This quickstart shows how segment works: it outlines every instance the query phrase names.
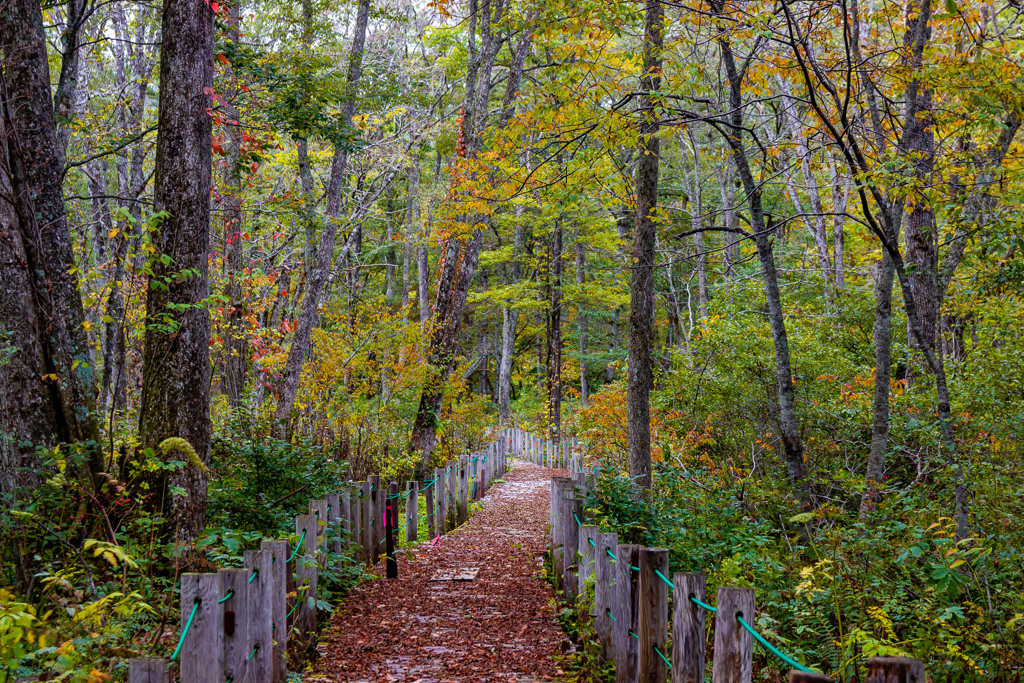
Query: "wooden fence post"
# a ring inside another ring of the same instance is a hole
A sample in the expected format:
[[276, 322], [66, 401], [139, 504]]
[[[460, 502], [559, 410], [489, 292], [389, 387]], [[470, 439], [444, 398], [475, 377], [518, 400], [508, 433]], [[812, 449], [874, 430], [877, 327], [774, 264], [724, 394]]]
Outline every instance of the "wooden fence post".
[[868, 660], [867, 669], [866, 683], [926, 683], [924, 664], [921, 660], [902, 657], [873, 657]]
[[337, 553], [341, 551], [341, 537], [342, 529], [341, 518], [340, 497], [340, 493], [329, 493], [324, 496], [326, 504], [326, 511], [327, 515], [326, 520], [328, 524], [325, 547], [327, 552]]
[[434, 486], [435, 490], [435, 507], [434, 526], [432, 534], [435, 537], [444, 535], [446, 530], [446, 499], [445, 501], [446, 489], [445, 472], [443, 468], [435, 468], [434, 473], [436, 482]]
[[446, 463], [446, 515], [448, 519], [449, 526], [453, 529], [458, 526], [458, 502], [457, 488], [458, 462], [453, 460]]
[[250, 622], [251, 618], [248, 590], [248, 581], [251, 571], [246, 569], [222, 569], [217, 572], [221, 583], [220, 593], [226, 600], [222, 605], [225, 631], [223, 643], [224, 651], [224, 662], [223, 677], [238, 683], [257, 683], [249, 674], [247, 657], [252, 646], [249, 641]]
[[261, 550], [270, 555], [270, 569], [267, 577], [269, 586], [270, 606], [272, 617], [271, 631], [273, 640], [272, 661], [272, 683], [285, 683], [287, 676], [286, 668], [287, 628], [287, 600], [286, 595], [288, 591], [287, 568], [287, 559], [289, 555], [289, 543], [285, 540], [263, 540], [261, 544]]
[[392, 481], [389, 486], [385, 510], [386, 526], [386, 539], [385, 543], [386, 551], [386, 577], [390, 579], [397, 578], [397, 561], [395, 557], [395, 545], [397, 529], [397, 511], [399, 498], [398, 493], [398, 485], [397, 481]]
[[639, 661], [638, 680], [642, 683], [666, 683], [668, 667], [667, 663], [669, 655], [666, 647], [668, 619], [668, 584], [661, 577], [667, 577], [668, 569], [668, 550], [663, 548], [641, 548], [639, 554], [639, 622], [638, 636]]
[[250, 622], [249, 633], [250, 644], [256, 650], [247, 662], [247, 672], [252, 683], [266, 683], [272, 680], [273, 672], [273, 632], [274, 628], [272, 568], [273, 558], [270, 552], [262, 550], [245, 550], [244, 555], [244, 565], [249, 574], [247, 579]]
[[464, 455], [459, 458], [458, 465], [458, 478], [457, 485], [458, 505], [457, 524], [462, 526], [468, 519], [468, 467], [469, 455]]
[[371, 521], [369, 525], [371, 532], [371, 541], [370, 550], [371, 554], [370, 565], [375, 565], [381, 554], [381, 550], [384, 537], [383, 520], [384, 501], [386, 496], [381, 485], [381, 479], [379, 475], [368, 475], [367, 479], [370, 484], [370, 499]]
[[425, 483], [420, 489], [424, 494], [425, 516], [425, 523], [428, 536], [428, 540], [433, 540], [434, 536], [433, 532], [435, 527], [434, 523], [435, 511], [434, 500], [436, 488], [436, 482]]
[[358, 481], [359, 498], [357, 502], [359, 510], [358, 512], [359, 522], [359, 544], [361, 548], [361, 558], [364, 564], [372, 564], [371, 544], [372, 516], [370, 493], [370, 485], [369, 481]]
[[790, 670], [788, 677], [788, 683], [834, 683], [832, 678], [821, 674], [813, 673], [808, 673], [795, 670]]
[[216, 574], [202, 574], [186, 573], [181, 576], [180, 598], [181, 602], [181, 623], [185, 625], [195, 608], [195, 614], [184, 640], [180, 656], [180, 683], [223, 683], [224, 659], [224, 631], [223, 608], [218, 602], [222, 596], [220, 589], [220, 577]]
[[564, 495], [565, 485], [562, 477], [551, 477], [550, 510], [552, 530], [551, 545], [551, 552], [552, 566], [556, 584], [556, 588], [560, 585], [563, 579], [565, 562], [564, 541], [564, 517], [562, 511], [564, 503]]
[[753, 638], [739, 623], [738, 617], [742, 616], [748, 624], [753, 624], [755, 616], [755, 588], [720, 587], [717, 596], [712, 683], [750, 683], [752, 676], [752, 660]]
[[702, 573], [674, 573], [673, 578], [674, 589], [672, 665], [671, 677], [672, 683], [704, 683], [705, 675], [705, 611], [691, 600], [691, 596], [706, 603], [706, 576]]
[[563, 571], [563, 589], [567, 602], [574, 602], [578, 592], [578, 583], [577, 574], [578, 570], [579, 530], [580, 521], [577, 519], [582, 508], [576, 496], [571, 480], [566, 480], [564, 487], [564, 499], [562, 504], [563, 526], [563, 543], [564, 551], [563, 560], [564, 564]]
[[342, 552], [347, 546], [351, 545], [352, 539], [351, 493], [351, 486], [345, 482], [339, 494], [339, 514], [341, 522], [340, 538], [337, 552]]
[[128, 683], [169, 683], [169, 668], [170, 660], [163, 658], [148, 658], [133, 658], [129, 660]]
[[323, 562], [323, 552], [328, 544], [327, 529], [329, 521], [327, 509], [328, 505], [326, 500], [309, 500], [309, 514], [314, 516], [316, 520], [317, 558], [317, 562]]
[[[579, 536], [578, 543], [579, 551], [578, 592], [581, 597], [584, 593], [587, 580], [595, 576], [596, 564], [595, 565], [597, 536], [599, 532], [599, 527], [595, 525], [584, 525], [579, 528]], [[596, 600], [590, 615], [596, 617]], [[596, 599], [596, 588], [595, 590], [595, 601]]]
[[636, 640], [631, 634], [639, 626], [636, 622], [637, 584], [634, 580], [631, 567], [637, 560], [639, 546], [630, 544], [617, 546], [616, 554], [618, 559], [614, 566], [616, 577], [616, 607], [612, 610], [617, 619], [614, 630], [616, 673], [616, 683], [635, 683], [638, 666]]
[[315, 640], [316, 620], [316, 609], [308, 604], [310, 597], [315, 601], [317, 593], [317, 539], [318, 521], [314, 515], [301, 515], [296, 517], [295, 526], [295, 533], [300, 536], [302, 545], [296, 557], [293, 570], [296, 598], [293, 624], [297, 630], [300, 651], [305, 650]]
[[613, 626], [613, 621], [607, 614], [614, 608], [615, 582], [614, 566], [609, 551], [614, 554], [617, 548], [617, 534], [600, 532], [596, 534], [595, 563], [595, 621], [594, 626], [602, 651], [602, 658], [606, 661], [613, 661], [615, 653], [612, 640]]
[[405, 540], [410, 546], [415, 544], [418, 538], [418, 502], [419, 482], [413, 481], [408, 481], [407, 486], [406, 511], [406, 521]]

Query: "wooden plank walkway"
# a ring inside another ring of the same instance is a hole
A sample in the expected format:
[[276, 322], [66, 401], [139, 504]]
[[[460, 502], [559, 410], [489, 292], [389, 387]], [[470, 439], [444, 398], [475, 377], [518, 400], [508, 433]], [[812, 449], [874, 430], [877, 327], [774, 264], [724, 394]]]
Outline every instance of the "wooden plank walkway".
[[[550, 477], [566, 475], [565, 470], [553, 470], [519, 461], [503, 483], [495, 485], [483, 499], [484, 506], [461, 528], [441, 538], [437, 546], [422, 545], [399, 559], [399, 579], [377, 578], [358, 587], [339, 608], [321, 637], [318, 661], [306, 681], [434, 683], [453, 681], [536, 681], [558, 679], [562, 674], [557, 658], [573, 649], [554, 616], [552, 588], [543, 580], [543, 559], [549, 522]], [[458, 570], [470, 567], [480, 568], [475, 580], [462, 582], [430, 582], [430, 578], [442, 570]], [[375, 570], [383, 574], [383, 563]]]

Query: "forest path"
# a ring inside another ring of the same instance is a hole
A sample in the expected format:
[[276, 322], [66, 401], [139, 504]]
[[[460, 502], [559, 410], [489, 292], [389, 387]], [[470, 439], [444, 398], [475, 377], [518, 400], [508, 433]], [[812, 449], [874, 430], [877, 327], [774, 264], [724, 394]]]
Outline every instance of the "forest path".
[[[489, 490], [480, 509], [461, 527], [441, 538], [438, 546], [423, 544], [398, 557], [399, 579], [383, 579], [383, 562], [374, 569], [378, 577], [359, 586], [350, 594], [320, 638], [318, 661], [307, 681], [434, 683], [453, 681], [549, 681], [563, 674], [555, 657], [571, 650], [571, 644], [560, 627], [550, 602], [553, 594], [543, 575], [543, 557], [550, 510], [550, 478], [567, 473], [516, 460], [515, 469]], [[475, 580], [463, 582], [429, 582], [439, 570], [479, 567]]]

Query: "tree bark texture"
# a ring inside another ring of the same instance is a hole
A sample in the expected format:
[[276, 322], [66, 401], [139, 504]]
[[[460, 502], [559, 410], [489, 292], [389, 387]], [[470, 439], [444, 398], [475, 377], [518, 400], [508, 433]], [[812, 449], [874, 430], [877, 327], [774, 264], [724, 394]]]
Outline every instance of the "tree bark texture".
[[562, 355], [562, 325], [561, 318], [562, 296], [562, 252], [563, 234], [562, 221], [559, 217], [556, 221], [550, 239], [550, 297], [548, 310], [547, 382], [548, 404], [548, 425], [549, 437], [554, 444], [561, 444]]
[[664, 10], [659, 0], [647, 0], [646, 8], [643, 69], [640, 88], [644, 93], [642, 106], [643, 114], [636, 179], [636, 206], [634, 244], [631, 262], [631, 297], [630, 304], [627, 401], [628, 443], [628, 462], [630, 475], [642, 489], [651, 489], [650, 418], [650, 393], [653, 383], [651, 347], [653, 333], [656, 220], [660, 149], [656, 93], [661, 83]]
[[[207, 308], [210, 229], [211, 147], [212, 119], [208, 111], [213, 103], [207, 90], [213, 86], [214, 16], [207, 4], [181, 0], [165, 0], [163, 9], [159, 115], [154, 178], [154, 211], [164, 214], [152, 236], [155, 252], [151, 258], [147, 294], [139, 425], [143, 445], [155, 448], [168, 437], [181, 437], [189, 443], [202, 463], [209, 463], [211, 432], [209, 405], [210, 360], [209, 356], [210, 318]], [[205, 528], [206, 474], [193, 464], [188, 465], [160, 481], [153, 490], [159, 510], [167, 517], [169, 534], [177, 541], [191, 541]], [[187, 460], [181, 452], [156, 453], [157, 458]], [[172, 493], [171, 486], [183, 488], [185, 496]]]
[[24, 294], [32, 302], [44, 374], [53, 429], [45, 445], [61, 442], [92, 442], [90, 467], [96, 473], [104, 463], [97, 447], [98, 431], [95, 413], [95, 379], [85, 325], [85, 316], [75, 271], [75, 261], [63, 197], [63, 155], [60, 151], [50, 87], [50, 76], [40, 3], [36, 0], [11, 0], [0, 12], [0, 42], [3, 89], [0, 102], [5, 120], [5, 173], [10, 190], [7, 201], [12, 200], [22, 234], [7, 247], [13, 255], [22, 252], [35, 295]]

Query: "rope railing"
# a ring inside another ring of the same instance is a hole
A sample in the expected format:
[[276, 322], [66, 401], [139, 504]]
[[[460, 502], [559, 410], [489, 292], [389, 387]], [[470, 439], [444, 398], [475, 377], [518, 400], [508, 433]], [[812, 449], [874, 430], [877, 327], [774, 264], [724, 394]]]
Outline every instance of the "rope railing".
[[[813, 674], [818, 673], [801, 664], [791, 657], [786, 655], [770, 643], [747, 622], [741, 613], [736, 616], [738, 622], [754, 639], [779, 660], [792, 668], [804, 673]], [[717, 609], [700, 600], [691, 593], [688, 597], [690, 601], [703, 610], [717, 614]], [[675, 585], [663, 572], [656, 568], [652, 572], [659, 579], [670, 589], [675, 590]], [[654, 643], [653, 647], [656, 653], [670, 669], [671, 662]], [[584, 526], [577, 512], [573, 509], [572, 517], [578, 527]], [[618, 562], [619, 558], [611, 549], [606, 547], [605, 552], [613, 560]], [[606, 607], [605, 614], [614, 622], [618, 621], [610, 609]], [[589, 535], [587, 539], [590, 545], [596, 549], [597, 545]], [[639, 572], [641, 568], [629, 564], [630, 570]], [[630, 629], [629, 635], [639, 640], [639, 636]]]
[[173, 660], [177, 659], [181, 651], [188, 633], [194, 621], [198, 609], [201, 603], [201, 599], [196, 597], [192, 610], [183, 629], [176, 648], [171, 656], [172, 661]]

